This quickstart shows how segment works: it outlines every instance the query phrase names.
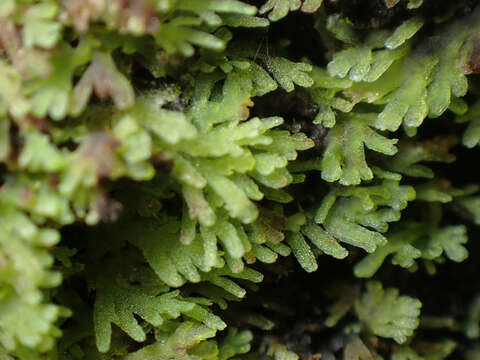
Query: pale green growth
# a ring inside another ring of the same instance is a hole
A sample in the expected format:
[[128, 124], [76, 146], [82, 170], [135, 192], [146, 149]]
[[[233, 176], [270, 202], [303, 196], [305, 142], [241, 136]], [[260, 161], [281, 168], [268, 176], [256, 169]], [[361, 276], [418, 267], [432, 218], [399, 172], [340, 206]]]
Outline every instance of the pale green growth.
[[398, 175], [393, 179], [386, 179], [378, 185], [359, 187], [347, 187], [334, 189], [324, 198], [315, 215], [315, 221], [318, 225], [299, 216], [287, 223], [287, 230], [296, 231], [300, 228], [300, 233], [288, 233], [287, 241], [297, 259], [304, 269], [309, 272], [314, 271], [317, 267], [315, 256], [303, 235], [305, 235], [319, 251], [339, 259], [345, 258], [348, 254], [347, 250], [339, 244], [344, 243], [359, 247], [368, 252], [376, 252], [388, 246], [386, 237], [381, 234], [388, 230], [388, 223], [400, 220], [400, 212], [407, 206], [408, 202], [415, 199], [415, 192], [412, 187], [400, 185]]
[[427, 96], [427, 86], [429, 82], [429, 75], [437, 63], [437, 59], [429, 57], [412, 57], [403, 64], [404, 69], [408, 69], [408, 76], [406, 71], [400, 80], [398, 88], [388, 97], [388, 102], [384, 109], [379, 115], [375, 123], [375, 127], [382, 130], [396, 131], [402, 123], [408, 128], [414, 129], [421, 125], [428, 113]]
[[[193, 357], [194, 358], [202, 358], [202, 352], [206, 350], [198, 347], [200, 345], [209, 343], [203, 342], [207, 339], [214, 337], [215, 331], [207, 326], [190, 321], [186, 321], [179, 324], [176, 328], [173, 333], [158, 333], [158, 340], [154, 343], [146, 346], [139, 350], [124, 357], [125, 360], [153, 360], [160, 356], [164, 359], [192, 359], [188, 352], [199, 352], [200, 357]], [[207, 355], [213, 355], [210, 350]], [[214, 349], [219, 352], [215, 345]]]
[[[48, 252], [48, 248], [56, 244], [59, 240], [59, 233], [53, 229], [40, 229], [22, 212], [7, 202], [2, 198], [0, 202], [2, 206], [0, 219], [0, 248], [3, 267], [8, 270], [7, 277], [3, 280], [1, 306], [5, 311], [0, 321], [0, 343], [8, 351], [13, 351], [18, 347], [36, 348], [40, 351], [49, 350], [61, 333], [56, 324], [57, 319], [67, 316], [71, 313], [66, 309], [50, 303], [41, 289], [57, 287], [61, 282], [61, 275], [57, 272], [50, 270], [54, 257]], [[18, 319], [23, 319], [20, 323]]]
[[255, 28], [258, 27], [266, 27], [270, 24], [267, 19], [249, 15], [241, 14], [227, 14], [222, 16], [222, 20], [223, 24], [228, 26], [235, 27]]
[[339, 14], [333, 14], [326, 19], [325, 28], [337, 39], [348, 44], [355, 45], [359, 43], [360, 41], [359, 35], [355, 29], [353, 23], [346, 18]]
[[[476, 196], [471, 196], [478, 191], [478, 186], [472, 185], [462, 189], [454, 188], [446, 181], [428, 181], [415, 186], [416, 199], [431, 203], [427, 209], [426, 221], [421, 222], [406, 221], [390, 233], [386, 245], [378, 248], [372, 253], [355, 265], [354, 270], [356, 277], [370, 277], [374, 275], [388, 256], [392, 255], [392, 264], [416, 271], [416, 262], [422, 259], [429, 272], [435, 272], [434, 262], [441, 262], [445, 256], [452, 261], [461, 262], [467, 258], [468, 252], [465, 246], [468, 239], [466, 233], [466, 227], [462, 225], [453, 225], [441, 227], [442, 211], [440, 204], [451, 203], [461, 207], [475, 216], [478, 211], [479, 205]], [[421, 172], [416, 171], [410, 176], [430, 177], [430, 169], [421, 167]], [[422, 148], [417, 147], [417, 154], [421, 153]], [[434, 146], [445, 146], [438, 143]], [[410, 147], [402, 147], [408, 150]]]
[[[186, 281], [195, 283], [203, 280], [213, 268], [221, 268], [227, 265], [232, 276], [253, 273], [244, 266], [244, 261], [251, 264], [257, 260], [267, 263], [274, 263], [279, 255], [284, 256], [290, 255], [290, 249], [282, 243], [284, 236], [282, 232], [283, 227], [275, 228], [282, 225], [283, 218], [263, 210], [259, 219], [255, 222], [246, 226], [237, 221], [231, 220], [223, 212], [217, 219], [215, 225], [208, 227], [198, 224], [189, 218], [188, 213], [184, 208], [184, 219], [181, 223], [172, 219], [167, 219], [163, 224], [159, 222], [143, 222], [128, 225], [122, 233], [131, 242], [142, 250], [147, 260], [160, 278], [170, 286], [175, 287], [183, 285]], [[138, 238], [137, 234], [141, 231], [144, 235]]]
[[154, 36], [157, 43], [161, 46], [165, 48], [167, 52], [172, 53], [180, 52], [185, 56], [192, 56], [194, 53], [194, 45], [216, 50], [222, 49], [225, 45], [222, 41], [211, 34], [194, 29], [195, 26], [199, 26], [202, 22], [201, 18], [191, 17], [177, 17], [155, 32]]
[[383, 263], [387, 256], [392, 255], [392, 264], [407, 268], [412, 268], [415, 264], [417, 259], [423, 259], [429, 261], [439, 259], [444, 253], [451, 261], [461, 262], [468, 256], [468, 252], [464, 246], [467, 241], [466, 230], [465, 226], [450, 226], [442, 228], [436, 228], [435, 226], [427, 227], [425, 224], [412, 222], [405, 225], [404, 229], [394, 232], [389, 236], [388, 243], [384, 246], [379, 248], [373, 253], [368, 255], [354, 266], [355, 275], [359, 277], [369, 277], [373, 276]]
[[422, 20], [415, 18], [409, 19], [391, 33], [379, 31], [371, 32], [363, 42], [348, 35], [350, 27], [339, 17], [335, 16], [328, 20], [329, 29], [339, 39], [353, 45], [348, 49], [335, 53], [327, 68], [332, 76], [344, 77], [348, 76], [351, 80], [362, 83], [345, 92], [346, 97], [356, 102], [362, 101], [386, 104], [374, 124], [377, 129], [395, 131], [403, 124], [407, 135], [412, 136], [416, 133], [416, 129], [427, 116], [438, 117], [448, 109], [452, 101], [465, 95], [467, 91], [468, 85], [465, 75], [469, 73], [467, 63], [469, 54], [473, 50], [470, 38], [475, 32], [478, 26], [478, 10], [466, 20], [453, 24], [434, 39], [428, 40], [410, 55], [410, 39], [421, 28]]
[[177, 325], [173, 333], [165, 333], [159, 332], [156, 342], [124, 357], [125, 360], [153, 360], [158, 358], [176, 360], [180, 359], [187, 360], [199, 359], [212, 360], [226, 360], [249, 351], [250, 347], [249, 343], [252, 339], [252, 334], [248, 331], [238, 331], [235, 329], [230, 330], [225, 339], [219, 344], [215, 341], [210, 340], [204, 341], [215, 336], [215, 332], [204, 325], [190, 321], [186, 321]]
[[[186, 0], [179, 1], [170, 5], [166, 12], [172, 14], [176, 10], [179, 15], [169, 16], [169, 21], [163, 24], [153, 31], [153, 35], [158, 45], [165, 49], [169, 53], [180, 53], [186, 56], [192, 56], [194, 53], [194, 46], [198, 46], [210, 49], [219, 50], [225, 47], [225, 43], [221, 39], [198, 27], [204, 23], [209, 26], [219, 26], [223, 24], [222, 15], [234, 14], [242, 16], [244, 20], [240, 24], [237, 20], [236, 26], [240, 26], [245, 22], [250, 25], [259, 23], [263, 27], [263, 22], [253, 17], [256, 13], [257, 9], [254, 7], [235, 0], [219, 1], [220, 0], [197, 1]], [[192, 14], [196, 16], [186, 16], [180, 14]]]
[[[422, 20], [417, 18], [413, 18], [406, 21], [391, 33], [387, 31], [376, 31], [368, 34], [361, 47], [354, 47], [335, 53], [327, 68], [330, 75], [344, 78], [348, 74], [351, 81], [364, 81], [371, 82], [377, 80], [390, 66], [394, 61], [406, 55], [409, 51], [409, 46], [404, 46], [400, 47], [418, 31], [423, 24]], [[357, 45], [360, 41], [357, 36], [353, 31], [353, 27], [337, 15], [332, 15], [327, 20], [327, 28], [338, 39], [353, 45]], [[385, 47], [387, 50], [379, 50]]]
[[[224, 264], [219, 263], [220, 259], [215, 256], [216, 250], [216, 241], [215, 239], [213, 253], [208, 242], [204, 241], [202, 246], [201, 240], [193, 241], [188, 245], [185, 246], [179, 243], [178, 232], [181, 226], [177, 221], [156, 227], [150, 231], [148, 224], [135, 224], [127, 229], [131, 241], [142, 250], [147, 260], [161, 280], [170, 286], [175, 287], [179, 287], [187, 280], [191, 282], [199, 282], [201, 279], [198, 269], [208, 272], [214, 266], [219, 267]], [[135, 235], [142, 229], [142, 236]], [[209, 250], [208, 254], [205, 250]]]
[[242, 77], [251, 82], [253, 89], [253, 96], [261, 96], [269, 92], [276, 90], [278, 86], [289, 92], [294, 91], [295, 85], [303, 87], [309, 87], [313, 85], [313, 81], [310, 75], [312, 68], [310, 64], [303, 62], [293, 62], [283, 57], [273, 57], [269, 56], [268, 52], [262, 52], [259, 47], [256, 51], [256, 46], [255, 42], [231, 42], [232, 35], [231, 32], [225, 29], [219, 29], [217, 36], [222, 37], [229, 46], [223, 51], [218, 53], [204, 52], [199, 66], [200, 70], [207, 73], [211, 73], [217, 68], [226, 73], [230, 73], [233, 69], [242, 74]]
[[373, 173], [367, 164], [365, 158], [364, 147], [388, 155], [393, 155], [398, 151], [395, 146], [397, 139], [389, 139], [372, 130], [375, 120], [375, 114], [356, 114], [350, 113], [344, 115], [341, 121], [337, 120], [336, 125], [330, 130], [326, 140], [327, 144], [321, 165], [322, 175], [323, 179], [330, 182], [339, 180], [340, 184], [348, 186], [360, 184], [361, 180], [371, 180], [373, 177]]
[[276, 21], [285, 17], [289, 12], [301, 9], [301, 11], [308, 13], [312, 13], [319, 9], [323, 2], [323, 0], [269, 0], [260, 8], [259, 13], [262, 14], [269, 13], [268, 17], [272, 21]]
[[[243, 298], [263, 280], [264, 264], [274, 264], [282, 257], [292, 255], [308, 273], [318, 269], [321, 255], [345, 260], [353, 246], [368, 254], [353, 268], [357, 277], [372, 277], [390, 255], [392, 263], [414, 272], [421, 261], [430, 275], [446, 259], [459, 262], [467, 258], [467, 227], [442, 221], [442, 204], [476, 224], [480, 223], [480, 200], [477, 186], [453, 187], [447, 179], [438, 179], [424, 161], [454, 162], [450, 149], [460, 141], [454, 135], [428, 139], [404, 139], [399, 127], [412, 137], [427, 117], [434, 118], [451, 111], [460, 123], [469, 122], [462, 143], [470, 149], [479, 144], [479, 102], [470, 104], [467, 75], [476, 71], [480, 9], [446, 26], [412, 16], [394, 29], [362, 30], [342, 14], [315, 14], [317, 32], [300, 49], [317, 35], [327, 67], [315, 67], [319, 60], [292, 53], [286, 42], [269, 41], [268, 25], [294, 11], [317, 12], [323, 0], [265, 0], [258, 8], [243, 0], [65, 0], [0, 0], [0, 358], [5, 360], [116, 359], [226, 360], [244, 358], [254, 337], [250, 331], [231, 328], [223, 335], [216, 332], [227, 327], [217, 311]], [[359, 285], [341, 287], [335, 277], [336, 300], [329, 308], [325, 325], [334, 327], [349, 313], [358, 319], [334, 335], [342, 337], [344, 359], [380, 359], [385, 348], [393, 360], [445, 359], [456, 348], [452, 341], [391, 346], [383, 339], [381, 351], [376, 335], [404, 343], [418, 325], [420, 302], [371, 281], [363, 295]], [[264, 338], [253, 343], [264, 342], [266, 355], [278, 360], [295, 360], [300, 357], [282, 344]], [[464, 327], [468, 337], [478, 337], [478, 303], [473, 303]], [[268, 331], [276, 324], [260, 314], [246, 314], [244, 323]], [[409, 0], [406, 8], [420, 7], [422, 0]], [[398, 0], [386, 0], [387, 7], [397, 6]], [[334, 354], [324, 353], [321, 359], [331, 360]], [[416, 199], [412, 212], [403, 210]], [[470, 94], [477, 96], [473, 79]], [[432, 38], [421, 38], [433, 28]], [[466, 358], [478, 354], [473, 347]], [[299, 152], [311, 149], [299, 159]]]
[[86, 42], [73, 49], [68, 43], [61, 43], [59, 51], [54, 53], [51, 57], [51, 62], [53, 70], [51, 74], [45, 78], [37, 78], [27, 82], [25, 91], [29, 98], [31, 106], [31, 111], [35, 116], [42, 117], [48, 115], [57, 120], [63, 119], [69, 112], [70, 101], [73, 89], [72, 82], [75, 70], [80, 66], [90, 61], [91, 51], [90, 47]]
[[417, 31], [423, 26], [423, 21], [418, 18], [412, 18], [407, 20], [395, 29], [395, 30], [388, 38], [385, 42], [385, 47], [389, 49], [394, 49], [398, 47], [413, 36], [414, 36]]
[[[389, 41], [393, 35], [389, 37], [387, 32], [374, 32], [370, 37], [366, 39], [365, 43], [362, 47], [356, 48], [352, 48], [335, 53], [334, 57], [327, 67], [329, 74], [335, 76], [342, 78], [347, 77], [351, 80], [357, 82], [361, 81], [372, 82], [378, 79], [392, 64], [396, 60], [403, 57], [409, 51], [409, 47], [405, 45], [401, 47], [397, 46], [388, 47]], [[389, 50], [378, 50], [373, 53], [372, 49], [381, 48], [385, 46]]]
[[392, 338], [398, 343], [404, 343], [418, 325], [421, 304], [419, 300], [408, 296], [399, 296], [397, 289], [383, 289], [379, 282], [369, 282], [367, 285], [367, 292], [359, 299], [355, 303], [354, 308], [360, 320], [364, 322], [371, 332], [379, 336]]
[[247, 353], [250, 349], [250, 343], [253, 339], [253, 334], [249, 331], [239, 331], [236, 329], [231, 329], [222, 343], [219, 347], [219, 360], [225, 360], [239, 354], [243, 354]]
[[[0, 60], [0, 101], [2, 108], [6, 109], [11, 116], [15, 118], [20, 118], [26, 115], [30, 109], [30, 104], [22, 93], [21, 82], [21, 74], [14, 68], [10, 66], [5, 62]], [[2, 131], [2, 137], [6, 132], [7, 131]], [[4, 118], [4, 114], [2, 114], [2, 119]]]
[[311, 161], [303, 163], [297, 163], [292, 165], [292, 170], [321, 170], [323, 179], [330, 182], [337, 181], [341, 184], [347, 186], [360, 184], [361, 180], [371, 180], [374, 176], [372, 170], [368, 165], [366, 161], [364, 149], [366, 147], [377, 152], [387, 155], [394, 155], [397, 151], [396, 143], [398, 139], [389, 139], [381, 135], [371, 128], [372, 124], [375, 120], [375, 114], [361, 114], [349, 113], [341, 115], [341, 119], [330, 129], [326, 139], [326, 146], [325, 153], [321, 161]]
[[[396, 342], [400, 344], [405, 342], [419, 324], [419, 319], [421, 303], [418, 299], [403, 295], [399, 295], [398, 290], [393, 288], [383, 289], [382, 283], [375, 281], [367, 281], [365, 290], [362, 294], [358, 286], [343, 284], [345, 285], [337, 284], [333, 290], [332, 295], [339, 299], [328, 308], [329, 316], [326, 321], [326, 325], [330, 327], [335, 326], [348, 312], [353, 312], [360, 322], [371, 333], [378, 336], [388, 338], [393, 338]], [[357, 350], [361, 347], [358, 343], [356, 346]]]
[[[290, 136], [287, 131], [269, 130], [283, 122], [281, 118], [253, 119], [239, 123], [246, 119], [253, 90], [251, 80], [247, 78], [240, 79], [239, 74], [233, 72], [227, 75], [223, 88], [223, 97], [214, 101], [207, 101], [212, 88], [222, 77], [214, 75], [207, 75], [199, 81], [196, 88], [198, 101], [193, 102], [187, 116], [180, 112], [162, 109], [161, 106], [169, 99], [163, 92], [153, 92], [138, 99], [137, 103], [127, 112], [117, 119], [118, 123], [129, 123], [131, 127], [149, 129], [153, 149], [164, 152], [175, 162], [173, 173], [183, 186], [183, 191], [189, 210], [191, 218], [197, 218], [204, 226], [212, 226], [216, 219], [215, 208], [205, 195], [205, 191], [212, 191], [216, 198], [231, 216], [247, 223], [254, 221], [258, 214], [257, 209], [250, 199], [259, 200], [263, 196], [258, 187], [247, 175], [255, 179], [257, 183], [277, 189], [286, 186], [294, 180], [286, 169], [287, 162], [295, 159], [297, 150], [310, 148], [313, 144], [311, 140], [301, 134]], [[208, 123], [208, 119], [216, 119], [215, 123]], [[219, 117], [223, 114], [232, 114], [225, 118]], [[238, 96], [239, 91], [244, 92], [244, 96]]]
[[362, 248], [368, 252], [372, 252], [380, 245], [386, 244], [386, 239], [381, 233], [387, 231], [389, 222], [396, 221], [400, 218], [400, 212], [414, 197], [414, 193], [409, 186], [399, 186], [398, 182], [386, 180], [383, 185], [357, 189], [352, 188], [353, 193], [349, 194], [349, 189], [344, 193], [347, 197], [343, 198], [342, 190], [338, 193], [333, 192], [324, 201], [318, 210], [315, 219], [317, 223], [322, 224], [329, 233], [341, 241]]
[[136, 102], [135, 106], [131, 110], [126, 113], [126, 116], [137, 120], [144, 129], [148, 130], [153, 135], [170, 144], [176, 144], [181, 140], [194, 138], [197, 134], [195, 127], [189, 122], [184, 114], [180, 112], [162, 109], [162, 104], [168, 100], [162, 92], [154, 92], [146, 94]]
[[238, 273], [234, 273], [225, 266], [222, 269], [214, 270], [207, 273], [203, 274], [203, 279], [224, 290], [234, 296], [238, 298], [243, 298], [246, 294], [246, 290], [227, 277], [227, 276], [234, 279], [238, 279], [247, 280], [253, 283], [260, 283], [263, 279], [263, 275], [255, 270], [248, 268], [246, 268], [242, 271]]
[[272, 342], [268, 347], [267, 354], [275, 360], [298, 360], [299, 356], [292, 351], [290, 351], [283, 345], [279, 343]]
[[[110, 348], [111, 328], [111, 323], [118, 326], [135, 340], [140, 342], [146, 339], [145, 332], [135, 319], [134, 314], [138, 315], [153, 326], [161, 327], [167, 319], [176, 319], [182, 314], [203, 323], [214, 330], [223, 329], [226, 325], [222, 320], [205, 309], [202, 305], [196, 304], [194, 299], [181, 299], [179, 291], [168, 292], [169, 287], [162, 283], [149, 268], [139, 268], [135, 273], [116, 272], [115, 268], [121, 263], [121, 259], [114, 259], [103, 266], [104, 270], [96, 274], [94, 286], [97, 290], [97, 294], [94, 309], [94, 323], [97, 348], [102, 352], [106, 352]], [[200, 304], [211, 305], [210, 301], [200, 303]]]
[[294, 91], [294, 84], [304, 87], [310, 87], [313, 83], [312, 79], [306, 74], [312, 70], [312, 66], [304, 63], [294, 63], [285, 58], [267, 57], [265, 60], [266, 66], [280, 86], [288, 92]]
[[318, 268], [317, 262], [315, 256], [310, 247], [303, 237], [301, 233], [289, 233], [286, 240], [292, 251], [297, 260], [304, 270], [308, 272], [315, 272]]
[[353, 84], [350, 80], [331, 77], [325, 69], [314, 67], [311, 76], [313, 80], [313, 84], [310, 90], [312, 99], [318, 107], [318, 112], [313, 122], [315, 124], [320, 124], [327, 128], [332, 128], [336, 122], [336, 116], [334, 110], [338, 110], [344, 112], [350, 112], [355, 104], [355, 103], [336, 95], [341, 91], [351, 88]]
[[348, 255], [348, 251], [340, 245], [333, 236], [328, 233], [323, 229], [312, 222], [310, 222], [302, 227], [302, 232], [321, 252], [331, 256], [338, 259], [343, 259]]
[[206, 23], [211, 26], [217, 26], [222, 24], [222, 20], [219, 14], [230, 13], [247, 15], [251, 16], [257, 14], [257, 9], [253, 6], [241, 2], [236, 0], [211, 0], [205, 1], [183, 0], [181, 1], [177, 1], [175, 5], [177, 9], [194, 13]]
[[44, 48], [50, 48], [56, 44], [60, 38], [61, 34], [62, 26], [60, 23], [53, 21], [58, 11], [58, 7], [55, 3], [47, 2], [48, 3], [43, 3], [30, 7], [26, 12], [23, 19], [24, 27], [23, 39], [26, 47], [38, 46]]

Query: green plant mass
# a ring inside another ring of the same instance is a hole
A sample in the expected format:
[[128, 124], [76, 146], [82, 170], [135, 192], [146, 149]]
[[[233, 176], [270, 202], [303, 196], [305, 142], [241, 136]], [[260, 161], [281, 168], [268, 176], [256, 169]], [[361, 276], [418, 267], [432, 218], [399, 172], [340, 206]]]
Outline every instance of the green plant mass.
[[407, 360], [480, 359], [480, 171], [480, 1], [471, 0], [0, 0], [0, 360]]

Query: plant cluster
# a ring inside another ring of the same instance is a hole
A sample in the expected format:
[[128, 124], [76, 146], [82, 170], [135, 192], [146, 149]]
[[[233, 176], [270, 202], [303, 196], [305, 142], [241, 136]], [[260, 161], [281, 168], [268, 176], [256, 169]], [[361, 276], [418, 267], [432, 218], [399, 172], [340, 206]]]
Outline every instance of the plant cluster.
[[[480, 195], [475, 165], [480, 137], [480, 85], [475, 74], [480, 72], [480, 7], [468, 0], [442, 5], [435, 14], [430, 0], [341, 1], [333, 0], [1, 0], [0, 15], [0, 359], [17, 360], [111, 360], [344, 359], [440, 360], [448, 357], [480, 359], [480, 304], [476, 279], [469, 281], [461, 312], [425, 306], [457, 288], [446, 282], [442, 268], [477, 273], [462, 264], [474, 247], [466, 242], [477, 233], [480, 222]], [[419, 273], [443, 284], [428, 293], [419, 290]], [[296, 285], [287, 275], [297, 267], [304, 269]], [[309, 283], [307, 272], [325, 275], [319, 283]]]

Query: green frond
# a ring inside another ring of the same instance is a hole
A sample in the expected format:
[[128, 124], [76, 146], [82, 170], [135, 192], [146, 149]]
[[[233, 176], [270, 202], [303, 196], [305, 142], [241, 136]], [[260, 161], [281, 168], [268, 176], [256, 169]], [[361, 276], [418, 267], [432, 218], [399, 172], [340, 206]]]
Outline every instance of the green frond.
[[[190, 321], [186, 321], [179, 324], [172, 333], [166, 332], [157, 334], [157, 340], [154, 344], [148, 345], [137, 351], [122, 357], [126, 360], [153, 360], [161, 356], [162, 359], [182, 359], [189, 360], [198, 359], [195, 352], [202, 352], [198, 348], [199, 345], [204, 344], [204, 340], [211, 338], [215, 335], [215, 330], [198, 323]], [[199, 358], [204, 359], [204, 357]]]
[[399, 296], [397, 289], [389, 289], [383, 290], [382, 285], [377, 282], [369, 282], [367, 285], [367, 290], [365, 294], [355, 302], [354, 308], [359, 317], [374, 334], [384, 337], [392, 338], [398, 343], [404, 343], [419, 323], [418, 316], [419, 316], [421, 304], [419, 300], [408, 296]]
[[[479, 186], [475, 182], [475, 147], [480, 143], [478, 74], [480, 70], [480, 7], [466, 0], [436, 7], [421, 0], [331, 1], [322, 8], [323, 0], [63, 0], [2, 0], [0, 8], [0, 360], [193, 360], [264, 359], [441, 360], [451, 357], [477, 359], [480, 309], [475, 282], [475, 242], [480, 216]], [[400, 293], [397, 287], [408, 292], [412, 285], [427, 309], [420, 318], [420, 300]], [[285, 277], [300, 267], [312, 275]], [[392, 286], [384, 289], [381, 282], [359, 279], [374, 277]], [[436, 274], [437, 265], [451, 263]], [[345, 282], [352, 268], [355, 278]], [[427, 274], [416, 272], [422, 265]]]
[[441, 256], [444, 252], [449, 259], [458, 262], [462, 261], [469, 255], [463, 244], [467, 243], [466, 230], [464, 226], [452, 226], [439, 229], [423, 229], [424, 225], [417, 223], [412, 223], [403, 231], [396, 232], [389, 236], [388, 243], [384, 246], [377, 249], [373, 254], [369, 254], [355, 266], [355, 275], [361, 277], [370, 277], [378, 270], [386, 257], [393, 253], [392, 263], [406, 268], [410, 268], [415, 264], [415, 260], [420, 258], [428, 260], [434, 260]]
[[376, 253], [388, 246], [387, 239], [384, 234], [388, 229], [388, 223], [398, 221], [400, 217], [400, 211], [406, 207], [408, 202], [415, 199], [415, 190], [409, 186], [399, 185], [398, 180], [384, 180], [382, 184], [363, 187], [345, 187], [332, 190], [323, 200], [315, 215], [315, 222], [302, 220], [297, 226], [287, 225], [287, 229], [293, 231], [301, 231], [287, 235], [287, 241], [297, 259], [303, 268], [309, 272], [314, 271], [317, 267], [315, 256], [303, 235], [307, 237], [314, 246], [316, 250], [339, 259], [345, 258], [349, 252], [339, 244], [344, 243], [358, 247], [370, 253]]
[[5, 311], [0, 321], [0, 343], [6, 349], [13, 352], [19, 347], [35, 348], [42, 352], [50, 350], [54, 345], [56, 339], [62, 335], [57, 325], [57, 320], [70, 314], [69, 310], [51, 303], [49, 297], [43, 290], [58, 286], [61, 282], [61, 275], [57, 272], [52, 270], [53, 258], [47, 249], [59, 242], [59, 234], [55, 229], [41, 228], [32, 223], [26, 214], [9, 205], [2, 202], [2, 207], [0, 219], [0, 257], [2, 261], [2, 296], [0, 300], [0, 305]]
[[395, 145], [398, 139], [389, 139], [378, 133], [373, 130], [375, 119], [375, 114], [345, 114], [342, 120], [337, 120], [336, 124], [329, 132], [326, 139], [326, 147], [324, 156], [321, 163], [322, 173], [322, 178], [327, 181], [338, 181], [343, 185], [347, 186], [360, 184], [361, 180], [371, 180], [373, 177], [373, 172], [368, 166], [365, 158], [364, 147], [388, 155], [394, 155], [397, 151]]
[[[96, 343], [100, 352], [107, 352], [110, 346], [111, 331], [111, 323], [118, 326], [137, 342], [146, 341], [146, 334], [135, 318], [134, 314], [156, 327], [161, 327], [166, 320], [178, 318], [182, 314], [188, 317], [204, 323], [214, 331], [226, 327], [225, 323], [216, 316], [212, 314], [201, 305], [195, 303], [195, 299], [181, 299], [179, 291], [169, 291], [168, 286], [161, 282], [155, 274], [148, 268], [139, 268], [135, 273], [115, 273], [115, 268], [118, 264], [119, 258], [104, 265], [105, 269], [96, 276], [93, 287], [96, 291], [96, 297], [94, 309], [94, 325], [96, 337]], [[211, 304], [206, 301], [206, 305]]]
[[[338, 287], [333, 296], [341, 298], [329, 307], [329, 316], [326, 321], [327, 326], [332, 327], [349, 312], [353, 311], [363, 325], [367, 327], [368, 331], [378, 336], [388, 338], [393, 338], [397, 343], [401, 344], [405, 342], [419, 324], [420, 309], [422, 305], [418, 299], [403, 295], [399, 295], [398, 290], [393, 288], [384, 289], [381, 283], [377, 281], [368, 281], [365, 290], [362, 294], [358, 286], [348, 285]], [[363, 348], [360, 344], [356, 344], [357, 351], [359, 346]], [[364, 352], [369, 349], [364, 348]]]

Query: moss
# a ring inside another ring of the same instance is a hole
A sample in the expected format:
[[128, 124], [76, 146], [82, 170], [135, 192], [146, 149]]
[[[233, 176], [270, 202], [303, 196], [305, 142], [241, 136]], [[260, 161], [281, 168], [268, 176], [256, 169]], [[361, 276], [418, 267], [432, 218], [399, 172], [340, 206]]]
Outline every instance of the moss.
[[480, 221], [479, 188], [474, 169], [480, 138], [478, 127], [478, 39], [480, 31], [480, 9], [472, 2], [392, 1], [274, 0], [249, 2], [238, 0], [40, 0], [5, 0], [0, 3], [0, 351], [1, 359], [149, 359], [222, 360], [233, 359], [417, 359], [475, 358], [478, 352], [479, 320], [475, 239]]

